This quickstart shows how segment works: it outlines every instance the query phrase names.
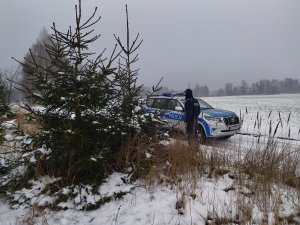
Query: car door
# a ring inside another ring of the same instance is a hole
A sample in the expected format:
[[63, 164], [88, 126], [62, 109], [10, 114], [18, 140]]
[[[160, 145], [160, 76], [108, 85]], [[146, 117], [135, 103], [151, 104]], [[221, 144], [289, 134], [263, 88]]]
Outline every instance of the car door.
[[152, 107], [154, 110], [156, 115], [159, 115], [164, 121], [169, 123], [168, 113], [167, 108], [168, 99], [164, 98], [155, 98], [154, 103], [153, 101]]
[[167, 104], [167, 115], [169, 123], [169, 125], [176, 129], [178, 129], [184, 132], [185, 131], [184, 118], [184, 114], [182, 106], [178, 100], [176, 99], [168, 99]]
[[153, 107], [155, 110], [157, 115], [159, 115], [163, 121], [165, 121], [168, 127], [173, 127], [177, 122], [176, 118], [177, 118], [174, 113], [175, 106], [174, 108], [172, 105], [173, 101], [171, 99], [165, 98], [156, 98], [154, 102], [153, 103]]

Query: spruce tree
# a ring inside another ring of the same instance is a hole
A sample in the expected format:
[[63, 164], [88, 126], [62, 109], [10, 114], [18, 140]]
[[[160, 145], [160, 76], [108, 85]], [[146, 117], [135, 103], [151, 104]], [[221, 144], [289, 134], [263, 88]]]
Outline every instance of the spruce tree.
[[[53, 33], [50, 38], [50, 43], [45, 46], [50, 62], [42, 65], [38, 64], [33, 54], [25, 63], [21, 63], [26, 73], [30, 74], [32, 78], [30, 87], [24, 86], [27, 96], [25, 106], [41, 124], [41, 132], [35, 140], [35, 145], [43, 146], [48, 155], [36, 154], [40, 163], [39, 169], [45, 174], [61, 177], [68, 183], [100, 183], [109, 171], [113, 152], [119, 145], [115, 132], [123, 132], [117, 129], [119, 121], [116, 109], [120, 107], [115, 101], [119, 91], [115, 86], [116, 80], [114, 74], [116, 69], [111, 67], [118, 54], [115, 48], [108, 60], [103, 59], [103, 52], [97, 57], [88, 51], [89, 45], [97, 40], [101, 35], [92, 35], [94, 31], [92, 28], [101, 18], [96, 16], [97, 8], [87, 20], [83, 21], [81, 11], [81, 0], [75, 8], [76, 17], [75, 28], [70, 27], [67, 32], [60, 32], [53, 23]], [[44, 110], [37, 110], [32, 106], [36, 104], [41, 105]]]

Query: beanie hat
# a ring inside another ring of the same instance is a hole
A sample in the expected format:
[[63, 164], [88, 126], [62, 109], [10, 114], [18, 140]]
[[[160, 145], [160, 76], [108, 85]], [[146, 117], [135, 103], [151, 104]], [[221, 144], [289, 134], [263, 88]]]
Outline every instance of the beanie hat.
[[192, 97], [192, 90], [190, 89], [186, 89], [184, 93], [185, 93], [185, 97], [188, 98]]

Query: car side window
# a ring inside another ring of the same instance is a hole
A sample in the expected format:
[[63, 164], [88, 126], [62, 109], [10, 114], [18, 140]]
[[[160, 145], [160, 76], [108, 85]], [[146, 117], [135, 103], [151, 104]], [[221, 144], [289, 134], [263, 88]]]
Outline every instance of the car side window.
[[157, 98], [157, 100], [156, 98], [152, 106], [154, 108], [162, 109], [166, 109], [167, 105], [167, 101], [168, 99], [161, 98]]
[[175, 111], [175, 107], [179, 107], [177, 106], [181, 107], [181, 106], [178, 100], [174, 99], [170, 99], [168, 102], [167, 109], [173, 111]]
[[146, 106], [149, 107], [153, 107], [153, 104], [155, 99], [153, 98], [148, 98], [146, 101]]
[[[203, 100], [199, 98], [196, 99], [198, 100], [200, 107], [200, 109], [211, 109], [214, 107], [211, 106]], [[181, 101], [183, 101], [184, 104], [186, 100], [185, 99]]]

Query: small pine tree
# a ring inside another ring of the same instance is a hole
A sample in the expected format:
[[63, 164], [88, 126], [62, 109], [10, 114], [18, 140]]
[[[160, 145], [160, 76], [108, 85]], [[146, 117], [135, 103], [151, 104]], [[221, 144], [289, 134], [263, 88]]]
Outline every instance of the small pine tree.
[[[117, 130], [119, 119], [116, 110], [120, 106], [115, 101], [118, 91], [115, 87], [116, 80], [114, 76], [115, 68], [111, 68], [112, 63], [118, 55], [115, 48], [108, 61], [102, 59], [103, 53], [91, 60], [92, 53], [87, 51], [90, 44], [98, 39], [100, 35], [90, 36], [93, 32], [92, 28], [101, 18], [95, 18], [97, 10], [85, 21], [82, 20], [81, 9], [81, 0], [76, 8], [76, 22], [75, 29], [70, 28], [66, 33], [58, 30], [54, 23], [52, 28], [53, 32], [50, 39], [50, 43], [45, 46], [50, 62], [42, 65], [38, 64], [34, 56], [31, 52], [31, 58], [22, 64], [24, 71], [32, 76], [30, 87], [24, 86], [26, 90], [26, 97], [25, 108], [32, 113], [37, 120], [41, 123], [42, 131], [35, 141], [52, 153], [48, 156], [39, 156], [41, 173], [62, 177], [68, 183], [100, 183], [110, 170], [113, 152], [119, 145], [116, 133], [122, 133], [122, 130]], [[36, 111], [32, 105], [38, 104], [44, 107], [43, 111]]]

